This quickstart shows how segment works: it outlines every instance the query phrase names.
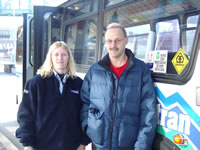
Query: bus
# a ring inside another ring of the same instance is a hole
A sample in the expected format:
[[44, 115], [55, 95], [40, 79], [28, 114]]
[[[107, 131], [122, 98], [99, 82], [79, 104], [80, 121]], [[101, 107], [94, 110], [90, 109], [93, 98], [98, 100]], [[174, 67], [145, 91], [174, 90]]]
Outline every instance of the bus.
[[[2, 64], [3, 68], [3, 72], [9, 73], [16, 74], [16, 71], [17, 65], [21, 63], [22, 61], [22, 46], [16, 44], [21, 43], [22, 43], [20, 36], [21, 38], [22, 33], [20, 29], [22, 29], [22, 17], [18, 16], [1, 16], [0, 19], [1, 22], [5, 22], [4, 23], [0, 25], [0, 67]], [[18, 47], [19, 49], [17, 50], [16, 48]], [[12, 23], [15, 22], [15, 24]], [[21, 48], [21, 52], [20, 50]]]
[[83, 78], [91, 65], [102, 58], [107, 52], [105, 47], [104, 36], [107, 25], [112, 22], [118, 22], [124, 26], [128, 35], [129, 41], [126, 47], [132, 50], [135, 56], [147, 63], [151, 71], [157, 94], [157, 125], [156, 134], [152, 148], [152, 150], [200, 150], [200, 87], [200, 53], [200, 5], [198, 0], [69, 0], [55, 7], [39, 6], [34, 6], [34, 14], [24, 14], [23, 39], [23, 84], [29, 79], [36, 74], [37, 69], [42, 65], [49, 47], [53, 42], [60, 40], [65, 41], [69, 45], [74, 57], [76, 65], [77, 74]]
[[14, 38], [15, 33], [15, 29], [6, 27], [0, 27], [0, 65], [2, 65], [4, 69], [3, 68], [4, 72], [11, 73], [15, 73], [15, 44], [16, 38]]

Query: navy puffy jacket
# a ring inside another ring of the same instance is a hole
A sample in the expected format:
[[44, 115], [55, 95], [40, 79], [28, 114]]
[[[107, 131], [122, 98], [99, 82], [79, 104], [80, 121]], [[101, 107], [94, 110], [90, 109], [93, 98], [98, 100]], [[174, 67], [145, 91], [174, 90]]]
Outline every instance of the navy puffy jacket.
[[83, 106], [81, 111], [81, 115], [82, 125], [83, 130], [87, 128], [86, 133], [91, 139], [93, 143], [97, 146], [98, 150], [134, 150], [135, 147], [138, 150], [151, 150], [151, 147], [155, 133], [156, 123], [156, 95], [154, 86], [151, 78], [151, 74], [146, 64], [138, 59], [136, 59], [130, 50], [126, 49], [126, 54], [128, 57], [128, 65], [118, 80], [110, 68], [110, 62], [108, 54], [100, 61], [92, 66], [89, 70], [85, 77], [81, 90], [81, 98], [83, 102]]

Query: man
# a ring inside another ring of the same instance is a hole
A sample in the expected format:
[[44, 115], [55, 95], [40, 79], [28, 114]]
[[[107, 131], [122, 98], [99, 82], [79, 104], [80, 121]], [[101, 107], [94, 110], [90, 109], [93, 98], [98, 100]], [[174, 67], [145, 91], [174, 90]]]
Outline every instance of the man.
[[156, 123], [156, 95], [150, 72], [146, 64], [135, 57], [131, 51], [125, 47], [128, 42], [128, 38], [125, 30], [119, 23], [113, 23], [108, 26], [105, 35], [105, 40], [108, 53], [103, 59], [91, 66], [91, 67], [85, 77], [81, 90], [81, 98], [83, 102], [81, 113], [82, 128], [91, 139], [96, 146], [98, 150], [151, 150], [151, 147], [155, 133]]

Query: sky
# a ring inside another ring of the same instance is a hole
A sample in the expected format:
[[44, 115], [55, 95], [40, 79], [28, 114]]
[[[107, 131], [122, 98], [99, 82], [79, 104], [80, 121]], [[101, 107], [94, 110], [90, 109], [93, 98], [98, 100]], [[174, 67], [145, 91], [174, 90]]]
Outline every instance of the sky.
[[[69, 0], [31, 0], [32, 4], [34, 5], [38, 5], [43, 6], [41, 5], [45, 6], [43, 5], [48, 6], [56, 6]], [[28, 9], [29, 2], [28, 0], [24, 1], [26, 0], [12, 0], [14, 1], [10, 2], [10, 6], [9, 4], [6, 9], [11, 9], [9, 8], [15, 9], [19, 9], [20, 6], [20, 9]], [[8, 0], [1, 0], [2, 4], [3, 8], [4, 7]]]

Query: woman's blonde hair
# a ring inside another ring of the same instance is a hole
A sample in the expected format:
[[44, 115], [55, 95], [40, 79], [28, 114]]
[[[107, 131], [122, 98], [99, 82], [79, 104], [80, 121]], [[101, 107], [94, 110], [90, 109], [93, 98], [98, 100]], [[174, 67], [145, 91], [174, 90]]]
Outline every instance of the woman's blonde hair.
[[37, 70], [37, 74], [39, 74], [43, 77], [45, 77], [50, 76], [53, 72], [52, 54], [56, 49], [60, 47], [64, 48], [64, 51], [65, 49], [69, 57], [68, 62], [69, 60], [67, 67], [68, 72], [67, 70], [67, 72], [70, 77], [74, 78], [75, 76], [75, 66], [72, 54], [69, 47], [65, 42], [61, 41], [57, 41], [55, 42], [50, 46], [45, 60], [42, 66]]

